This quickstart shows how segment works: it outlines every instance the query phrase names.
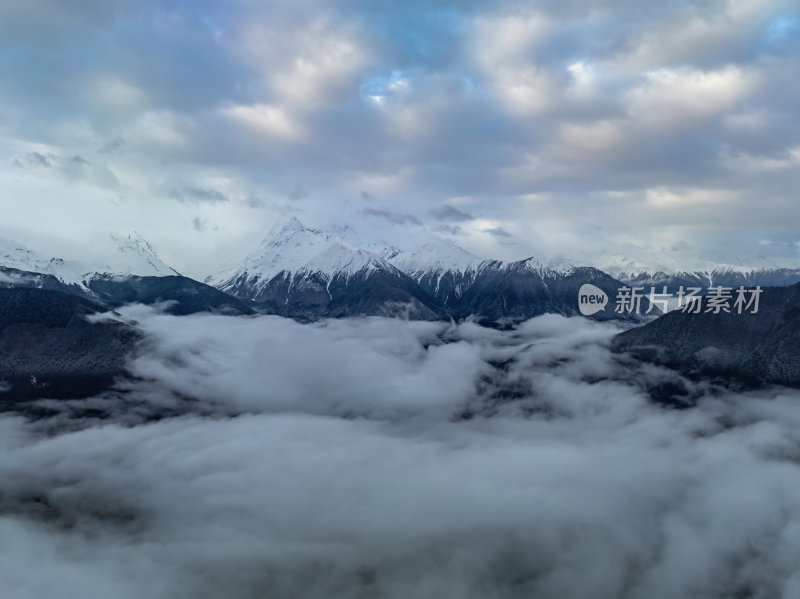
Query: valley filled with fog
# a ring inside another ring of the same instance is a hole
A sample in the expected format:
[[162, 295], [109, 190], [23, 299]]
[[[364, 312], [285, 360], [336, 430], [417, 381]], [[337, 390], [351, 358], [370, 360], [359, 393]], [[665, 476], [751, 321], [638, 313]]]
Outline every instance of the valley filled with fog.
[[39, 401], [22, 412], [0, 416], [0, 573], [10, 597], [153, 598], [356, 597], [373, 598], [540, 598], [795, 597], [800, 591], [800, 391], [777, 387], [746, 389], [686, 379], [678, 373], [610, 352], [611, 338], [626, 325], [545, 314], [503, 332], [469, 323], [417, 322], [375, 317], [326, 320], [307, 325], [276, 316], [167, 315], [152, 307], [132, 306], [93, 319], [119, 318], [137, 323], [145, 333], [127, 367], [132, 377], [100, 396], [84, 400]]

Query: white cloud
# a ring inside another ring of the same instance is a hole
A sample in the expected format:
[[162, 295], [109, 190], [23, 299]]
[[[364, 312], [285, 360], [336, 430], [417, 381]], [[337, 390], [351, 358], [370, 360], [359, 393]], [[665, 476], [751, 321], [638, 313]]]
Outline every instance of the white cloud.
[[646, 73], [646, 82], [629, 93], [630, 117], [647, 128], [663, 129], [676, 126], [687, 126], [694, 122], [720, 115], [737, 105], [740, 100], [753, 90], [758, 80], [758, 75], [738, 67], [730, 66], [723, 69], [708, 71], [685, 69], [660, 69]]
[[87, 87], [86, 99], [88, 103], [95, 105], [100, 110], [114, 110], [127, 111], [142, 110], [147, 104], [147, 95], [144, 90], [113, 74], [95, 78]]
[[[528, 321], [512, 331], [380, 319], [346, 320], [305, 326], [275, 318], [168, 317], [140, 308], [127, 310], [149, 331], [149, 353], [137, 358], [135, 370], [152, 378], [126, 395], [93, 399], [87, 405], [111, 412], [110, 421], [70, 419], [81, 403], [71, 403], [59, 416], [30, 424], [10, 415], [0, 419], [0, 576], [10, 597], [28, 599], [46, 596], [191, 598], [272, 596], [497, 597], [619, 597], [657, 599], [691, 594], [719, 599], [748, 591], [761, 598], [795, 593], [800, 587], [795, 565], [800, 554], [800, 477], [796, 463], [800, 424], [797, 391], [776, 390], [738, 394], [694, 384], [658, 367], [621, 365], [606, 347], [615, 326], [550, 315]], [[646, 390], [667, 381], [700, 401], [695, 409], [670, 410], [651, 404]], [[472, 419], [452, 418], [469, 407]]]
[[271, 94], [283, 102], [282, 106], [301, 110], [323, 107], [335, 97], [347, 92], [347, 86], [355, 82], [359, 72], [369, 63], [368, 49], [362, 39], [363, 35], [356, 24], [320, 16], [299, 15], [298, 21], [288, 16], [278, 16], [273, 13], [241, 24], [240, 38], [235, 42], [234, 47], [238, 55], [260, 73]]
[[222, 110], [223, 115], [231, 119], [235, 124], [243, 126], [251, 132], [268, 137], [275, 137], [294, 141], [302, 136], [301, 130], [281, 108], [260, 104], [258, 105], [238, 105], [227, 107]]

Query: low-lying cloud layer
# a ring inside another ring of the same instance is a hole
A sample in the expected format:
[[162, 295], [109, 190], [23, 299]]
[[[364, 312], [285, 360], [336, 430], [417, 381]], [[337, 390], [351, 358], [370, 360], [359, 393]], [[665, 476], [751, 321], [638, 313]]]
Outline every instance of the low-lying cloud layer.
[[[800, 395], [780, 389], [741, 393], [683, 380], [674, 373], [612, 355], [607, 346], [615, 325], [544, 315], [503, 333], [478, 327], [369, 318], [303, 325], [277, 317], [167, 316], [146, 308], [131, 308], [123, 316], [137, 319], [148, 338], [130, 370], [142, 379], [123, 393], [89, 401], [109, 414], [96, 421], [71, 417], [81, 402], [66, 404], [51, 418], [30, 422], [9, 414], [0, 419], [0, 574], [6, 596], [23, 599], [47, 596], [187, 598], [314, 597], [544, 598], [795, 597], [800, 591], [800, 468]], [[691, 409], [677, 410], [652, 401], [665, 388], [674, 388]]]

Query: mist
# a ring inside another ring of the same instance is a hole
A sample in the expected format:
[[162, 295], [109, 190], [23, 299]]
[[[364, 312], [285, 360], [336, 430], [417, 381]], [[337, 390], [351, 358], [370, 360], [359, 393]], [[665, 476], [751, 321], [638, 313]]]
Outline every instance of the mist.
[[0, 419], [0, 571], [5, 597], [225, 598], [286, 597], [550, 598], [797, 597], [800, 593], [800, 392], [776, 387], [747, 391], [685, 379], [677, 373], [611, 353], [608, 344], [621, 325], [550, 315], [535, 318], [505, 332], [470, 324], [414, 322], [383, 318], [345, 319], [304, 324], [273, 316], [169, 315], [138, 305], [104, 317], [137, 321], [146, 337], [128, 364], [132, 379], [119, 382], [115, 391], [80, 402], [39, 401], [46, 416], [7, 414]]

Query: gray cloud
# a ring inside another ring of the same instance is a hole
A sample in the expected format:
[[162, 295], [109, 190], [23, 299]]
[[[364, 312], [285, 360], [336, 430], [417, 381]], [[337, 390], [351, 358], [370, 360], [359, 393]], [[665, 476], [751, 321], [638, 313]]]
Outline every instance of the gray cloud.
[[169, 197], [180, 202], [201, 204], [202, 203], [215, 204], [229, 202], [229, 197], [216, 189], [212, 188], [193, 187], [173, 188], [169, 193]]
[[676, 252], [681, 251], [687, 251], [691, 249], [688, 243], [682, 240], [679, 240], [670, 247], [671, 250]]
[[118, 152], [125, 146], [125, 141], [122, 137], [118, 137], [113, 139], [102, 145], [102, 146], [98, 151], [105, 154], [112, 154]]
[[453, 222], [463, 222], [476, 219], [472, 214], [455, 207], [448, 205], [446, 205], [431, 211], [431, 215], [438, 221]]
[[496, 237], [503, 238], [511, 238], [513, 237], [509, 232], [504, 229], [500, 227], [495, 227], [491, 228], [484, 229], [484, 231]]
[[244, 201], [246, 205], [252, 208], [263, 208], [268, 204], [264, 200], [255, 194], [249, 194]]
[[14, 165], [20, 168], [35, 168], [42, 167], [49, 168], [54, 166], [54, 161], [58, 158], [53, 154], [46, 155], [38, 152], [30, 152], [26, 154], [14, 157], [13, 161]]
[[13, 157], [12, 163], [17, 167], [24, 169], [35, 169], [44, 168], [49, 170], [53, 176], [62, 181], [76, 182], [86, 184], [104, 189], [119, 191], [121, 186], [114, 171], [107, 166], [90, 161], [79, 155], [65, 157], [52, 153], [43, 154], [35, 151]]
[[399, 225], [422, 225], [421, 221], [413, 215], [409, 214], [400, 213], [385, 209], [373, 208], [367, 208], [362, 211], [362, 213], [367, 216], [381, 218], [392, 224]]
[[455, 235], [460, 235], [464, 233], [463, 229], [457, 225], [437, 225], [434, 229], [435, 231], [448, 234]]
[[52, 154], [46, 156], [38, 152], [30, 152], [22, 156], [14, 156], [14, 165], [20, 168], [33, 168], [44, 167], [48, 168], [53, 166], [53, 161], [56, 157]]
[[305, 199], [309, 197], [308, 191], [304, 187], [297, 185], [288, 193], [288, 198], [293, 201], [297, 201]]

